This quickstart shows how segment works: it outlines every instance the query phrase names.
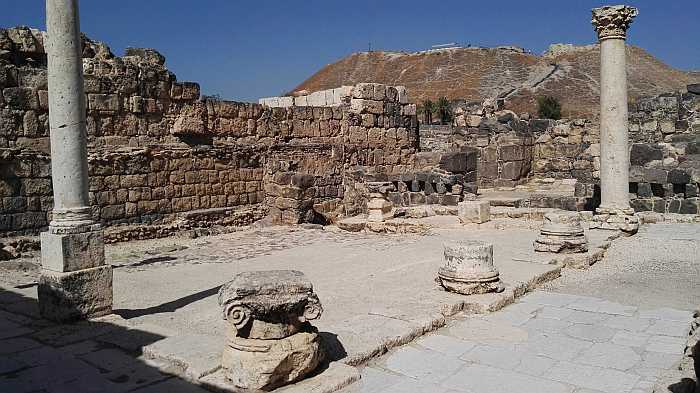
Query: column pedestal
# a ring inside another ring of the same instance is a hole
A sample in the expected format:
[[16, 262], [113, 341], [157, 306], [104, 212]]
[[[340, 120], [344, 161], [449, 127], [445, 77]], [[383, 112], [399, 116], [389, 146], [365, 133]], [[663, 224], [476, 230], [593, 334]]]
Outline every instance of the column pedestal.
[[44, 318], [59, 322], [67, 322], [107, 315], [112, 313], [113, 294], [112, 281], [113, 274], [111, 266], [105, 264], [103, 232], [99, 223], [80, 227], [50, 227], [49, 232], [41, 233], [42, 267], [38, 288], [39, 311]]
[[48, 232], [41, 234], [42, 269], [38, 289], [39, 312], [45, 318], [59, 322], [67, 322], [110, 314], [112, 310], [113, 295], [111, 266], [105, 264], [102, 227], [93, 219], [89, 201], [86, 114], [82, 61], [82, 40], [80, 34], [78, 0], [46, 0], [47, 38], [45, 42], [47, 57], [52, 182], [54, 201], [53, 215]]

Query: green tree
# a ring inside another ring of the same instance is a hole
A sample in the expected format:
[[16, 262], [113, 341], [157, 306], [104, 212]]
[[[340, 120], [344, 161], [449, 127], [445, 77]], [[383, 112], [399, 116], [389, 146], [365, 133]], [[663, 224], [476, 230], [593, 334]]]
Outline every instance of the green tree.
[[440, 97], [436, 104], [436, 111], [440, 119], [442, 125], [449, 124], [452, 120], [452, 109], [449, 101], [445, 96]]
[[429, 99], [425, 99], [427, 100], [424, 100], [421, 107], [423, 116], [423, 119], [425, 124], [432, 124], [432, 116], [435, 111], [436, 107], [435, 103]]
[[538, 115], [540, 118], [557, 120], [561, 119], [561, 105], [557, 99], [557, 98], [550, 96], [542, 96], [537, 98], [538, 106]]

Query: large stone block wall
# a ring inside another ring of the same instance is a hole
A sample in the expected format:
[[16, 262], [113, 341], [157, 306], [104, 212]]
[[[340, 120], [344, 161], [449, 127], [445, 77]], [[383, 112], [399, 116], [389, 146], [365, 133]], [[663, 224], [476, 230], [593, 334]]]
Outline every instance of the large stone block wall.
[[460, 151], [466, 148], [476, 149], [478, 156], [476, 172], [478, 186], [483, 188], [500, 187], [512, 187], [526, 182], [531, 170], [534, 138], [533, 133], [529, 130], [528, 121], [518, 119], [514, 114], [510, 113], [501, 117], [485, 118], [475, 127], [453, 126], [421, 126], [420, 131], [421, 151], [444, 152]]
[[[173, 220], [178, 214], [194, 210], [252, 205], [264, 202], [263, 179], [263, 156], [260, 152], [242, 148], [191, 149], [152, 147], [93, 152], [89, 153], [90, 197], [95, 217], [105, 224], [121, 224], [160, 223]], [[49, 156], [18, 149], [5, 149], [0, 159], [0, 186], [2, 219], [0, 219], [0, 232], [7, 235], [32, 233], [46, 227], [50, 219], [53, 202]]]
[[[277, 223], [293, 223], [310, 220], [329, 221], [341, 215], [365, 211], [361, 194], [364, 182], [379, 179], [404, 179], [432, 173], [447, 180], [434, 183], [450, 185], [446, 201], [462, 198], [462, 190], [470, 188], [473, 169], [454, 177], [438, 163], [429, 168], [416, 161], [419, 139], [415, 105], [408, 103], [405, 88], [369, 83], [324, 92], [301, 97], [295, 105], [240, 103], [202, 96], [197, 83], [181, 82], [165, 66], [165, 58], [153, 49], [127, 49], [125, 56], [114, 56], [105, 44], [84, 38], [83, 62], [84, 66], [92, 200], [97, 217], [107, 225], [168, 222], [188, 212], [225, 207], [263, 206]], [[4, 164], [0, 176], [0, 197], [3, 216], [0, 234], [35, 233], [45, 228], [50, 217], [51, 197], [46, 62], [42, 32], [25, 28], [0, 29], [0, 152]]]
[[[552, 120], [530, 119], [526, 114], [519, 117], [509, 111], [503, 111], [495, 101], [488, 100], [482, 104], [470, 104], [456, 112], [455, 124], [450, 126], [420, 126], [421, 150], [441, 152], [452, 151], [467, 145], [480, 150], [478, 177], [480, 187], [516, 185], [533, 178], [576, 179], [576, 196], [588, 198], [594, 202], [599, 195], [600, 169], [600, 140], [598, 123], [587, 119], [574, 119]], [[632, 206], [639, 211], [651, 211], [693, 214], [697, 213], [697, 190], [700, 177], [700, 95], [688, 92], [667, 94], [642, 99], [630, 105], [630, 193]]]

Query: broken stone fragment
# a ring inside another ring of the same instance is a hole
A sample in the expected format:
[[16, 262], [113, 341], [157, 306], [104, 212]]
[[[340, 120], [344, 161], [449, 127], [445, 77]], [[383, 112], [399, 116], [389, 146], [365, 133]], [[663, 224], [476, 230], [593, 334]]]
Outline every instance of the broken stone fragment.
[[544, 218], [544, 223], [539, 236], [534, 243], [535, 251], [541, 252], [562, 253], [583, 253], [588, 251], [587, 239], [580, 221], [580, 217], [578, 213], [572, 212], [563, 212], [559, 213], [547, 213]]
[[394, 213], [393, 204], [388, 199], [388, 193], [396, 190], [394, 184], [390, 182], [368, 182], [367, 187], [370, 199], [367, 204], [368, 216], [367, 222], [383, 222], [394, 217]]
[[223, 285], [219, 292], [218, 302], [223, 309], [224, 319], [228, 320], [227, 343], [221, 360], [227, 379], [239, 388], [255, 390], [271, 390], [302, 378], [315, 369], [325, 356], [320, 348], [320, 339], [316, 329], [307, 322], [319, 318], [323, 310], [317, 295], [313, 291], [313, 286], [300, 271], [283, 270], [279, 271], [245, 272], [239, 274], [231, 281]]
[[444, 254], [445, 264], [439, 268], [437, 280], [446, 290], [466, 295], [494, 292], [501, 292], [505, 289], [499, 278], [499, 273], [493, 262], [493, 245], [478, 241], [464, 241], [462, 242], [452, 242], [444, 244]]

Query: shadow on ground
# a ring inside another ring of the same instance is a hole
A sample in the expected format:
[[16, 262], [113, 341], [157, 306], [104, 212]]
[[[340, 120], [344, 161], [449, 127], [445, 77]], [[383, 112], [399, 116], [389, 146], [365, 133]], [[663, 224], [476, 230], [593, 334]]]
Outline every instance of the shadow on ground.
[[142, 316], [163, 313], [170, 313], [197, 301], [204, 299], [217, 294], [221, 286], [216, 286], [216, 287], [198, 292], [175, 300], [152, 307], [141, 309], [118, 309], [113, 311], [113, 313], [120, 316], [125, 319], [130, 319], [137, 318]]
[[[0, 393], [27, 393], [31, 392], [54, 393], [115, 393], [126, 392], [149, 393], [204, 393], [208, 391], [224, 392], [220, 385], [209, 385], [204, 382], [195, 383], [178, 377], [185, 370], [178, 370], [178, 365], [147, 358], [142, 351], [144, 347], [166, 338], [161, 335], [116, 324], [117, 316], [127, 319], [150, 314], [172, 312], [191, 303], [216, 294], [221, 286], [217, 286], [161, 305], [139, 310], [115, 309], [113, 315], [89, 321], [82, 321], [71, 324], [58, 324], [39, 318], [37, 300], [0, 287]], [[346, 357], [347, 353], [335, 334], [320, 332], [327, 353], [326, 360], [310, 377], [316, 376], [328, 369], [329, 363]], [[239, 392], [231, 386], [230, 392]]]
[[163, 336], [110, 323], [108, 317], [71, 324], [56, 324], [39, 318], [37, 300], [0, 288], [0, 392], [7, 393], [40, 392], [51, 393], [78, 392], [82, 393], [95, 392], [105, 393], [118, 392], [133, 392], [146, 393], [160, 392], [177, 393], [181, 392], [204, 393], [202, 387], [175, 376], [143, 356], [141, 349], [145, 346], [161, 340]]

